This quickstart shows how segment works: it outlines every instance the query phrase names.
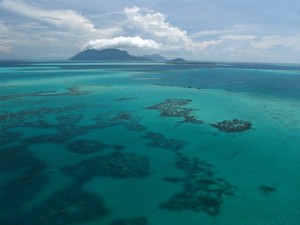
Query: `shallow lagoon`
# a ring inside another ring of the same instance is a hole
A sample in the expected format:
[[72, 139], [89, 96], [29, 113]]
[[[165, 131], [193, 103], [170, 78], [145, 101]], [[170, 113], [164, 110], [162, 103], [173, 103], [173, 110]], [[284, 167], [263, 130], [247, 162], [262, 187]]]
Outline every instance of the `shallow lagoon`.
[[145, 225], [170, 224], [267, 225], [300, 224], [300, 182], [299, 178], [300, 164], [299, 148], [300, 144], [300, 67], [295, 65], [237, 64], [211, 64], [175, 65], [159, 63], [141, 63], [127, 64], [123, 63], [71, 62], [17, 62], [0, 66], [0, 145], [0, 224], [70, 224]]

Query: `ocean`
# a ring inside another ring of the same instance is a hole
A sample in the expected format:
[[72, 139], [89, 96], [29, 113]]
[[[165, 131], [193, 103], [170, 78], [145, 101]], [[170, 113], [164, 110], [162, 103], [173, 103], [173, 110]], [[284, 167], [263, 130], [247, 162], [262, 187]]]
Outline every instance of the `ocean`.
[[65, 225], [69, 224], [88, 225], [192, 225], [196, 224], [211, 225], [300, 225], [300, 219], [300, 65], [281, 64], [229, 63], [205, 63], [177, 64], [140, 62], [136, 63], [113, 62], [47, 61], [2, 61], [0, 65], [0, 225]]

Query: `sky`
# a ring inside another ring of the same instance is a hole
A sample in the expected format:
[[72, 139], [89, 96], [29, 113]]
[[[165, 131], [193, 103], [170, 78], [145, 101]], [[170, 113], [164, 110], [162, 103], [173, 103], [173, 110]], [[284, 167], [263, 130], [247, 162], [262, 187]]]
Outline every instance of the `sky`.
[[95, 49], [116, 48], [127, 50], [130, 54], [139, 55], [157, 53], [170, 59], [180, 57], [190, 60], [212, 61], [275, 62], [300, 63], [300, 0], [294, 0], [155, 0], [25, 0], [0, 0], [0, 59], [67, 59], [80, 51], [91, 48]]

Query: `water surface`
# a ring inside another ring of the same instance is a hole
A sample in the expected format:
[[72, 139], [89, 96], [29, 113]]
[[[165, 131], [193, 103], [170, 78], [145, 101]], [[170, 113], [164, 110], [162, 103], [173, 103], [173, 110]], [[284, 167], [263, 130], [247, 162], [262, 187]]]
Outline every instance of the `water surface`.
[[300, 114], [300, 65], [260, 64], [188, 64], [101, 62], [0, 62], [0, 225], [24, 224], [145, 225], [174, 224], [178, 225], [195, 224], [241, 225], [298, 225], [300, 220], [300, 182], [299, 178]]

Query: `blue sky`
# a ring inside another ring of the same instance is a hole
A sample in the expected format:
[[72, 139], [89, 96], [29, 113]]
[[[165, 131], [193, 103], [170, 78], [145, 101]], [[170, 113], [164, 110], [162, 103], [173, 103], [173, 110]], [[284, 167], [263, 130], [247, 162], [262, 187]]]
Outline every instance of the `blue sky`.
[[300, 63], [300, 1], [296, 0], [217, 0], [152, 0], [147, 1], [127, 0], [88, 0], [0, 0], [0, 59], [65, 59], [82, 50], [88, 48], [101, 49], [111, 47], [120, 48], [137, 55], [158, 53], [168, 58], [181, 57], [193, 60], [217, 61], [283, 62]]

